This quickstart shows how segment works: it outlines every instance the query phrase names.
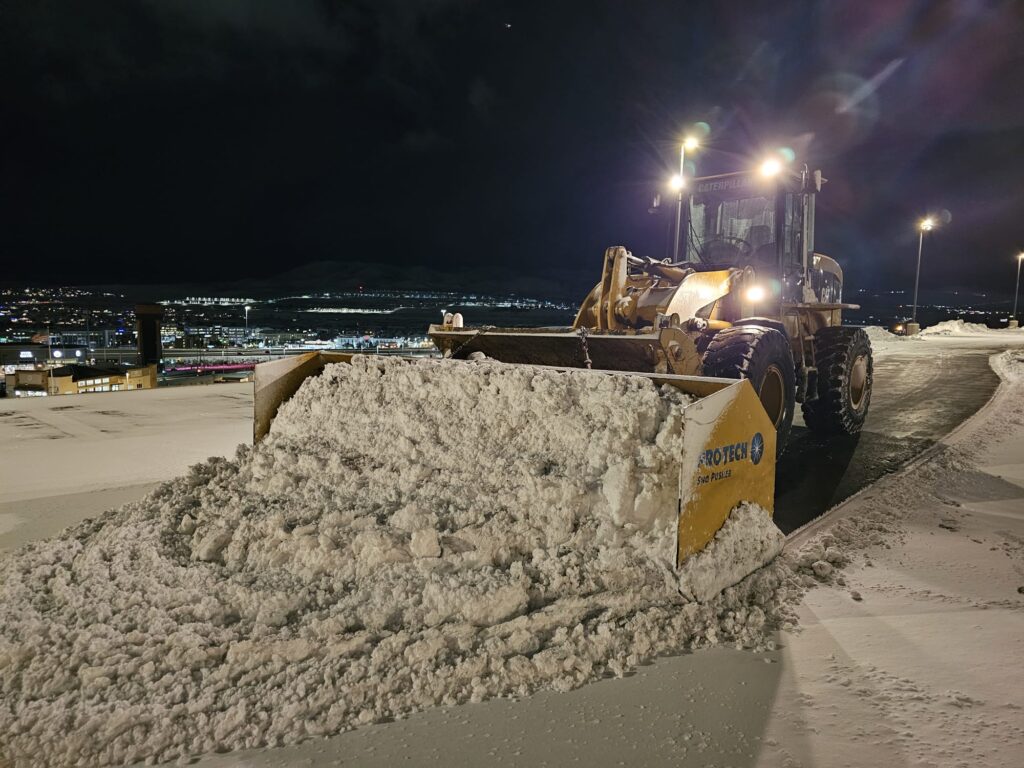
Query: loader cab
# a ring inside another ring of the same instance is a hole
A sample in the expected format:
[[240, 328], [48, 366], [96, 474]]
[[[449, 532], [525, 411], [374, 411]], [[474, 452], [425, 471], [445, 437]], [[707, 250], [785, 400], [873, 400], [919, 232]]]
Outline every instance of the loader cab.
[[814, 215], [814, 196], [820, 185], [820, 174], [809, 174], [806, 170], [799, 174], [787, 173], [776, 179], [766, 179], [755, 173], [734, 173], [695, 179], [684, 209], [685, 221], [686, 262], [696, 270], [751, 267], [757, 276], [769, 280], [775, 299], [782, 301], [800, 301], [809, 265], [813, 257]]

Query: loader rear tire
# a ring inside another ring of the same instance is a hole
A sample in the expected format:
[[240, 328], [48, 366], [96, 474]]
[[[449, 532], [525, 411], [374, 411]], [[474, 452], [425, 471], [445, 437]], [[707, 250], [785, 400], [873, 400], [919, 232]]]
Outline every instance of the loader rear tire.
[[795, 368], [790, 343], [779, 330], [757, 326], [735, 326], [717, 332], [708, 346], [703, 359], [704, 375], [749, 380], [775, 426], [777, 435], [777, 453], [781, 454], [785, 448], [790, 431], [795, 408]]
[[870, 341], [865, 331], [859, 328], [837, 326], [820, 329], [814, 336], [814, 348], [817, 371], [817, 396], [806, 400], [803, 404], [804, 421], [810, 430], [823, 435], [856, 435], [860, 433], [870, 405], [873, 376], [873, 362]]

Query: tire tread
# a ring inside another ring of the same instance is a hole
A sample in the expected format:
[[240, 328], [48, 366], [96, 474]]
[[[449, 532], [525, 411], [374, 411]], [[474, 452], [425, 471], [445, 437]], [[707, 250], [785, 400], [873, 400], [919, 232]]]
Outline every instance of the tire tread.
[[752, 370], [756, 357], [767, 355], [785, 365], [783, 372], [788, 390], [785, 394], [785, 413], [781, 424], [777, 431], [777, 452], [781, 454], [785, 447], [792, 424], [792, 415], [795, 408], [795, 367], [789, 342], [783, 334], [774, 328], [746, 325], [727, 328], [717, 332], [708, 345], [704, 355], [704, 375], [735, 379], [752, 379], [755, 374]]
[[[834, 326], [821, 329], [814, 335], [815, 356], [818, 368], [817, 387], [817, 398], [805, 400], [802, 406], [805, 423], [810, 430], [827, 435], [855, 435], [860, 432], [869, 409], [873, 379], [873, 365], [870, 341], [863, 329], [847, 326]], [[868, 354], [868, 371], [865, 396], [867, 400], [860, 412], [854, 412], [847, 406], [848, 398], [846, 387], [848, 375], [848, 367], [854, 358], [850, 351], [857, 348], [863, 349]]]

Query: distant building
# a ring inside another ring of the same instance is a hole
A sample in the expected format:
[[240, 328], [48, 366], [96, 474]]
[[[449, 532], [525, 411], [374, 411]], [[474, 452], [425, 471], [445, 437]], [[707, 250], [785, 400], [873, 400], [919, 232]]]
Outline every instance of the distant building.
[[[239, 327], [217, 325], [213, 326], [190, 326], [185, 328], [186, 335], [200, 338], [207, 343], [211, 343], [215, 340], [221, 344], [229, 343], [238, 346], [245, 345], [247, 338], [247, 330], [243, 327]], [[259, 334], [259, 328], [252, 328], [248, 333], [249, 337]]]
[[18, 369], [5, 375], [6, 396], [13, 397], [47, 396], [48, 392], [48, 369]]
[[85, 393], [121, 391], [157, 388], [157, 366], [154, 364], [124, 368], [115, 366], [90, 366], [73, 364], [49, 370], [48, 393], [52, 395], [79, 394]]
[[0, 343], [0, 365], [7, 369], [30, 367], [37, 365], [44, 365], [51, 359], [58, 361], [83, 361], [88, 355], [88, 351], [84, 346], [67, 344], [53, 345], [34, 343]]
[[161, 325], [161, 340], [163, 345], [173, 346], [178, 338], [182, 337], [184, 334], [183, 329], [175, 325]]

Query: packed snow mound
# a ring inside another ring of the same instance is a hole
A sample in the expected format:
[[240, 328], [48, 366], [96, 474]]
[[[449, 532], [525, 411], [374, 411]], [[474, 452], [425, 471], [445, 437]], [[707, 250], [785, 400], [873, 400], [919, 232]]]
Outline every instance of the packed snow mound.
[[921, 330], [918, 335], [923, 337], [932, 336], [988, 336], [993, 334], [1002, 336], [1011, 335], [1024, 335], [1024, 330], [1018, 329], [993, 329], [982, 324], [966, 322], [961, 319], [940, 322]]
[[24, 549], [0, 562], [0, 756], [18, 765], [96, 765], [168, 760], [201, 752], [291, 743], [434, 706], [530, 693], [541, 688], [567, 690], [604, 676], [621, 674], [658, 655], [724, 642], [743, 647], [771, 647], [770, 631], [790, 618], [788, 605], [799, 589], [781, 558], [718, 595], [698, 564], [730, 570], [741, 557], [761, 566], [778, 548], [780, 536], [762, 509], [741, 506], [684, 577], [682, 592], [674, 564], [675, 533], [661, 509], [676, 509], [684, 395], [636, 377], [441, 361], [405, 363], [384, 358], [356, 358], [352, 365], [329, 366], [282, 407], [267, 440], [252, 449], [241, 446], [235, 460], [211, 459], [142, 500]]
[[905, 341], [906, 337], [898, 336], [879, 326], [865, 326], [863, 329], [872, 343], [885, 343]]
[[681, 591], [688, 596], [701, 601], [710, 599], [727, 587], [740, 581], [745, 576], [772, 561], [783, 549], [786, 538], [763, 509], [755, 505], [743, 505], [734, 510], [708, 546], [688, 558], [680, 565], [679, 574]]
[[1017, 383], [1024, 380], [1024, 351], [1018, 350], [1007, 350], [990, 359], [993, 368], [1000, 376], [1004, 380], [1011, 383]]

